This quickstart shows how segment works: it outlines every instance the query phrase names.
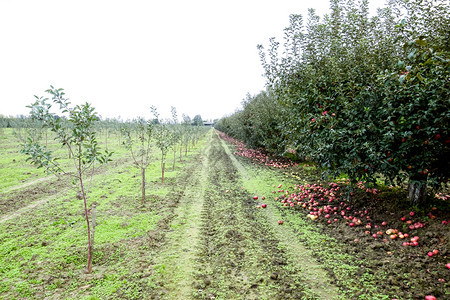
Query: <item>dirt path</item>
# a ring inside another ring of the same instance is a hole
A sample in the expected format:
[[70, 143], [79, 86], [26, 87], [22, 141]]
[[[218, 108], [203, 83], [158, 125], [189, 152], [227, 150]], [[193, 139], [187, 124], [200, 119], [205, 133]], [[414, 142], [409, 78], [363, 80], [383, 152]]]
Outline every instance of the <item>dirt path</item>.
[[19, 216], [39, 206], [56, 198], [61, 195], [55, 195], [57, 196], [52, 196], [41, 199], [37, 201], [33, 202], [27, 206], [21, 208], [16, 211], [13, 212], [0, 217], [0, 224], [4, 222]]
[[52, 179], [55, 179], [55, 176], [48, 176], [44, 177], [38, 178], [37, 179], [26, 182], [22, 184], [13, 186], [6, 189], [2, 191], [0, 191], [0, 193], [8, 193], [12, 191], [23, 189], [24, 189], [33, 185], [34, 185], [48, 181]]
[[[274, 235], [279, 240], [282, 247], [287, 249], [289, 254], [296, 254], [290, 256], [292, 263], [297, 265], [302, 271], [302, 276], [307, 281], [310, 288], [316, 292], [320, 297], [320, 299], [338, 299], [339, 295], [338, 288], [332, 284], [331, 284], [326, 272], [322, 267], [313, 257], [311, 251], [306, 248], [302, 243], [298, 241], [297, 234], [288, 226], [278, 226], [277, 230], [274, 230]], [[226, 143], [222, 140], [222, 145], [236, 168], [243, 174], [243, 185], [249, 187], [253, 186], [252, 181], [258, 180], [258, 178], [250, 176], [244, 166], [233, 156]], [[269, 205], [264, 211], [264, 215], [270, 224], [276, 224], [281, 217], [280, 215], [273, 206]], [[259, 190], [249, 190], [254, 194], [258, 194]]]
[[194, 279], [195, 265], [195, 259], [198, 254], [201, 217], [200, 213], [204, 202], [204, 193], [207, 176], [208, 164], [208, 154], [211, 147], [204, 148], [198, 158], [198, 165], [194, 171], [190, 174], [190, 178], [183, 196], [177, 208], [174, 213], [176, 216], [170, 225], [172, 230], [168, 232], [166, 238], [169, 242], [161, 250], [161, 255], [155, 259], [155, 263], [162, 272], [159, 273], [164, 277], [159, 282], [164, 282], [163, 293], [165, 299], [190, 299], [194, 293], [192, 283]]
[[[30, 181], [18, 186], [14, 186], [0, 193], [0, 211], [3, 215], [0, 218], [0, 224], [6, 221], [14, 218], [55, 198], [57, 192], [55, 186], [59, 186], [59, 185], [54, 176], [47, 176]], [[55, 181], [52, 187], [41, 185], [53, 179]], [[8, 195], [8, 193], [16, 191], [13, 195]]]
[[[0, 224], [6, 221], [21, 215], [26, 212], [38, 207], [47, 202], [74, 192], [70, 188], [70, 183], [65, 179], [59, 179], [53, 175], [35, 179], [17, 186], [14, 186], [0, 192]], [[97, 170], [92, 179], [101, 178], [108, 172], [108, 168], [97, 168]], [[113, 167], [127, 163], [131, 160], [128, 158], [123, 158], [112, 162]]]
[[160, 282], [164, 282], [161, 293], [164, 299], [334, 299], [338, 290], [328, 282], [325, 273], [320, 266], [297, 240], [293, 232], [286, 227], [278, 226], [276, 212], [264, 211], [256, 208], [257, 204], [248, 190], [242, 187], [243, 181], [251, 180], [244, 166], [235, 159], [228, 148], [220, 139], [216, 133], [211, 132], [207, 148], [203, 150], [198, 162], [198, 167], [193, 172], [170, 226], [171, 230], [166, 237], [167, 242], [155, 260], [155, 265], [162, 277]]

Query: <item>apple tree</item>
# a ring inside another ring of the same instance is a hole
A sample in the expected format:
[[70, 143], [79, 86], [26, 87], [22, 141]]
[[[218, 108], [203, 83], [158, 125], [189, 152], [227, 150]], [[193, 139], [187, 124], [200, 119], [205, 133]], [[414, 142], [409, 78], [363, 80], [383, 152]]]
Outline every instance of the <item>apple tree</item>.
[[[280, 44], [272, 38], [267, 52], [259, 45], [261, 59], [269, 87], [274, 93], [274, 106], [280, 105], [286, 109], [279, 120], [287, 145], [292, 145], [301, 156], [309, 158], [324, 168], [329, 175], [336, 176], [345, 173], [354, 181], [374, 181], [380, 173], [389, 180], [408, 180], [410, 184], [409, 199], [417, 204], [423, 204], [427, 184], [435, 185], [448, 180], [449, 133], [449, 53], [448, 36], [450, 6], [447, 1], [391, 1], [386, 8], [379, 9], [375, 17], [368, 17], [368, 1], [363, 1], [357, 6], [353, 1], [331, 0], [331, 13], [322, 20], [311, 9], [305, 25], [300, 15], [290, 15], [290, 24], [285, 30], [284, 53], [279, 53]], [[252, 129], [243, 125], [243, 131]]]
[[53, 103], [59, 106], [61, 113], [65, 115], [67, 122], [63, 122], [61, 118], [51, 111], [52, 106], [48, 98], [36, 97], [36, 101], [30, 106], [31, 110], [30, 114], [34, 120], [41, 122], [53, 132], [61, 145], [67, 146], [71, 154], [72, 162], [72, 168], [65, 168], [59, 162], [59, 158], [55, 156], [52, 151], [41, 145], [30, 137], [24, 145], [22, 152], [28, 156], [27, 160], [41, 168], [45, 168], [46, 172], [55, 174], [57, 176], [69, 176], [72, 180], [72, 186], [83, 199], [85, 220], [87, 225], [88, 248], [86, 272], [91, 274], [92, 268], [93, 246], [88, 208], [88, 190], [86, 186], [87, 179], [92, 178], [93, 174], [92, 170], [95, 163], [104, 164], [111, 161], [112, 152], [107, 151], [103, 152], [99, 149], [94, 128], [94, 124], [98, 119], [94, 108], [88, 103], [72, 107], [61, 88], [57, 89], [52, 86], [46, 92], [51, 95]]
[[146, 169], [151, 162], [151, 156], [154, 131], [154, 126], [153, 122], [147, 121], [142, 118], [138, 118], [133, 122], [122, 125], [121, 129], [123, 136], [123, 144], [130, 152], [135, 166], [140, 169], [141, 177], [141, 205], [144, 205], [146, 194], [146, 179], [145, 175]]

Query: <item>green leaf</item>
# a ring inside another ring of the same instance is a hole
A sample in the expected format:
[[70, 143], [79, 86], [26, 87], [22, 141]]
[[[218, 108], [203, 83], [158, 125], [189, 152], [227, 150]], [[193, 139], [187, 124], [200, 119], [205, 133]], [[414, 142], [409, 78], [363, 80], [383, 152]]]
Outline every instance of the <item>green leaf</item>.
[[417, 45], [426, 47], [427, 45], [426, 41], [422, 39], [416, 39], [415, 44]]
[[420, 73], [416, 73], [418, 74], [416, 75], [418, 79], [422, 82], [424, 81], [424, 79], [421, 75]]

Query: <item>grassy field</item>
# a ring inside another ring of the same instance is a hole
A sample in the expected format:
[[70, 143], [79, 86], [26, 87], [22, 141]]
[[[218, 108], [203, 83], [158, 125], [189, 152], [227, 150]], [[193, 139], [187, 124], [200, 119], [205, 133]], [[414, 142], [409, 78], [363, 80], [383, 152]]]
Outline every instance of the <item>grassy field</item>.
[[[96, 202], [95, 251], [93, 274], [83, 274], [83, 267], [86, 262], [86, 227], [82, 202], [70, 188], [68, 183], [31, 166], [20, 152], [20, 146], [10, 130], [6, 130], [0, 145], [0, 173], [3, 180], [0, 184], [0, 275], [0, 298], [6, 299], [23, 298], [40, 298], [49, 297], [58, 298], [110, 297], [120, 291], [125, 298], [142, 296], [140, 289], [130, 278], [144, 275], [138, 273], [135, 268], [140, 268], [141, 273], [147, 273], [146, 269], [140, 266], [140, 261], [148, 261], [152, 256], [152, 235], [158, 235], [158, 229], [171, 212], [171, 207], [167, 204], [177, 200], [184, 180], [186, 168], [193, 162], [201, 143], [184, 157], [182, 162], [177, 162], [175, 171], [169, 170], [165, 173], [165, 184], [160, 183], [161, 174], [159, 161], [155, 159], [146, 172], [148, 191], [145, 206], [140, 206], [140, 173], [133, 165], [126, 149], [120, 146], [117, 140], [109, 140], [109, 149], [114, 152], [113, 162], [98, 168], [92, 180], [88, 201], [90, 206]], [[139, 285], [152, 286], [151, 277], [141, 277]], [[61, 152], [65, 152], [50, 140], [49, 147]], [[61, 164], [68, 166], [71, 161], [68, 159]], [[156, 148], [153, 156], [158, 157]]]

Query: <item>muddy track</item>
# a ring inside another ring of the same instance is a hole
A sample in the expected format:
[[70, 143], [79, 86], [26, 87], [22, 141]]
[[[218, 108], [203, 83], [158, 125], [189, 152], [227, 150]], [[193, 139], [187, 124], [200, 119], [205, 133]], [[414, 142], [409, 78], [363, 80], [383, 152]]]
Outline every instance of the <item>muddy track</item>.
[[170, 226], [163, 232], [165, 244], [158, 250], [158, 254], [155, 258], [153, 264], [158, 273], [158, 290], [157, 295], [152, 297], [167, 299], [190, 299], [193, 293], [192, 284], [194, 278], [195, 264], [195, 260], [198, 250], [198, 241], [200, 233], [200, 225], [201, 221], [200, 212], [203, 205], [203, 195], [208, 161], [207, 154], [210, 148], [206, 146], [197, 156], [195, 160], [186, 170], [185, 179], [179, 181], [185, 184], [177, 189], [179, 189], [177, 205], [170, 213]]
[[46, 179], [34, 184], [21, 186], [16, 188], [10, 192], [0, 193], [0, 212], [1, 220], [10, 219], [17, 215], [21, 210], [26, 208], [27, 206], [34, 207], [52, 198], [66, 188], [67, 184], [60, 180], [56, 180], [55, 178], [49, 179], [43, 178]]
[[304, 290], [305, 283], [299, 275], [301, 271], [299, 267], [289, 262], [288, 256], [283, 248], [279, 246], [280, 242], [273, 233], [275, 229], [264, 219], [259, 217], [256, 208], [257, 203], [247, 191], [241, 188], [239, 182], [240, 174], [233, 164], [221, 143], [217, 135], [214, 135], [208, 157], [208, 179], [204, 193], [204, 203], [202, 211], [202, 220], [200, 248], [198, 256], [197, 275], [194, 284], [195, 298], [200, 299], [301, 299], [305, 297]]
[[[259, 215], [260, 218], [272, 225], [272, 232], [275, 238], [279, 240], [279, 247], [287, 250], [289, 263], [298, 267], [301, 271], [301, 275], [306, 283], [304, 286], [308, 288], [308, 295], [304, 299], [338, 299], [342, 298], [337, 286], [333, 284], [334, 280], [327, 273], [326, 268], [316, 260], [314, 251], [307, 248], [304, 243], [305, 241], [300, 241], [298, 232], [288, 223], [284, 226], [277, 226], [276, 230], [273, 227], [279, 219], [283, 220], [285, 216], [285, 210], [269, 205]], [[247, 187], [252, 194], [258, 194], [263, 192], [254, 186], [257, 182], [261, 182], [260, 174], [257, 170], [249, 164], [240, 162], [232, 153], [223, 139], [222, 146], [236, 168], [242, 176], [242, 184]], [[272, 181], [282, 182], [286, 174], [283, 176], [279, 173], [272, 173]], [[267, 187], [268, 183], [263, 181], [263, 185]]]

